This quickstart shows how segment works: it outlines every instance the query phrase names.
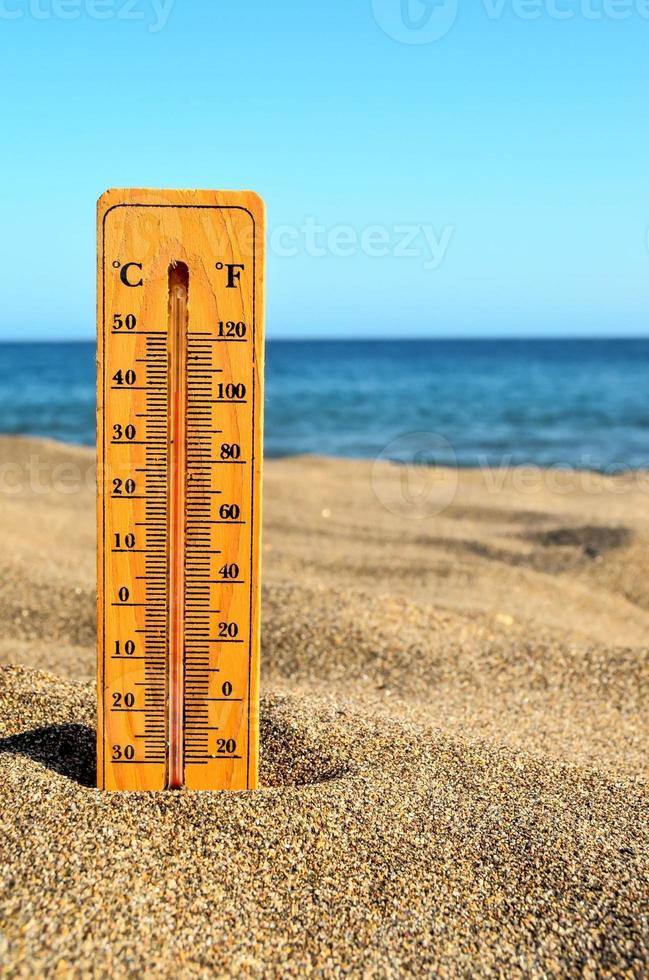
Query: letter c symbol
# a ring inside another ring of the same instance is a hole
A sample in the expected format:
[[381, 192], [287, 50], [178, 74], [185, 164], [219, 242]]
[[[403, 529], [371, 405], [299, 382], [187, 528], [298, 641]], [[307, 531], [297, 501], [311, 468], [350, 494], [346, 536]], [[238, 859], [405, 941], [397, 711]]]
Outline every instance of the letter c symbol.
[[143, 285], [143, 279], [141, 276], [138, 282], [129, 282], [129, 270], [132, 266], [142, 271], [142, 263], [132, 262], [122, 265], [120, 272], [120, 278], [122, 283], [126, 286], [134, 288]]

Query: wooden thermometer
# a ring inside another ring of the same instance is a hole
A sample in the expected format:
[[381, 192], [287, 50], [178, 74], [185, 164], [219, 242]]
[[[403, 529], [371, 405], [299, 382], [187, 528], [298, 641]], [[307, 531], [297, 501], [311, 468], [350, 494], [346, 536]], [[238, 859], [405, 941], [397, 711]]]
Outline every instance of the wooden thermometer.
[[98, 202], [98, 786], [109, 790], [250, 789], [257, 785], [258, 756], [260, 493], [262, 438], [264, 211], [260, 198], [249, 192], [110, 190]]

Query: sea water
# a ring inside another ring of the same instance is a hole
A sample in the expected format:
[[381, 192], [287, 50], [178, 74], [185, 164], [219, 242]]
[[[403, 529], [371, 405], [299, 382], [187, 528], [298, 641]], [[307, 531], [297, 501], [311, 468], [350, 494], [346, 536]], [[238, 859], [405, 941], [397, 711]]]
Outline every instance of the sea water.
[[[408, 445], [408, 433], [431, 433], [436, 462], [463, 466], [532, 464], [569, 466], [609, 472], [649, 466], [649, 340], [323, 341], [270, 341], [267, 346], [265, 454], [270, 457], [307, 453], [364, 458], [385, 454], [399, 458], [399, 445]], [[0, 345], [0, 431], [92, 445], [95, 440], [95, 352], [93, 343], [9, 343]]]

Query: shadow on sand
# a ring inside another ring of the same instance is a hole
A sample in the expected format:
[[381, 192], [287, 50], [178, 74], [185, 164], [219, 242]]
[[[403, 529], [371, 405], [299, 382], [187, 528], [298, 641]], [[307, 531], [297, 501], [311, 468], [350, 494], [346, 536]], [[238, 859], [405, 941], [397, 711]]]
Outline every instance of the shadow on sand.
[[0, 739], [0, 752], [23, 756], [39, 763], [53, 771], [70, 779], [83, 786], [92, 787], [96, 786], [96, 733], [90, 726], [74, 723], [68, 723], [35, 729]]

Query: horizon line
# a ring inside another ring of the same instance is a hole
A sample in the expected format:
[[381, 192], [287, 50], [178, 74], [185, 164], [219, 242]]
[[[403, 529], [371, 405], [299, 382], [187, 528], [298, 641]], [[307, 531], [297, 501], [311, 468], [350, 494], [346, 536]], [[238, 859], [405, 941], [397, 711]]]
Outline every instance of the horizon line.
[[[401, 337], [387, 336], [298, 336], [265, 336], [265, 343], [411, 343], [437, 343], [460, 342], [476, 343], [485, 342], [551, 342], [564, 343], [606, 341], [649, 341], [649, 333], [643, 334], [616, 335], [610, 334], [580, 334], [559, 336], [551, 334], [520, 335], [516, 334], [410, 336]], [[96, 338], [86, 338], [62, 337], [64, 338], [28, 337], [26, 338], [0, 338], [0, 346], [26, 346], [42, 344], [60, 345], [79, 344], [96, 345]]]

